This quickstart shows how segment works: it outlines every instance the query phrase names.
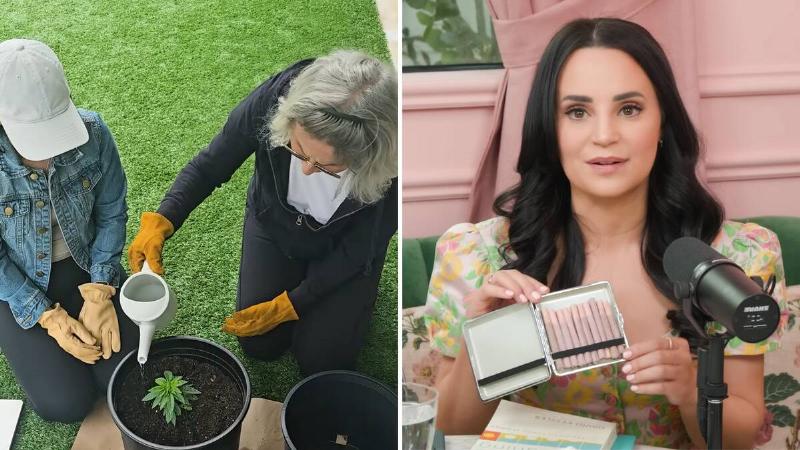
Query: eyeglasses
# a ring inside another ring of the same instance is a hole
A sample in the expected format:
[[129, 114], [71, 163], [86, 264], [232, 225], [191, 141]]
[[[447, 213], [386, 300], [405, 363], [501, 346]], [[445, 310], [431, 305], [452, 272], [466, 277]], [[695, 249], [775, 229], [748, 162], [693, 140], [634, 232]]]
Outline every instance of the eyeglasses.
[[[325, 165], [320, 164], [316, 161], [312, 162], [308, 156], [301, 154], [296, 152], [291, 148], [289, 142], [281, 147], [295, 157], [306, 163], [310, 163], [313, 167], [322, 172], [326, 174], [335, 178], [340, 179], [341, 177], [340, 175], [326, 168]], [[326, 164], [329, 166], [334, 164]]]

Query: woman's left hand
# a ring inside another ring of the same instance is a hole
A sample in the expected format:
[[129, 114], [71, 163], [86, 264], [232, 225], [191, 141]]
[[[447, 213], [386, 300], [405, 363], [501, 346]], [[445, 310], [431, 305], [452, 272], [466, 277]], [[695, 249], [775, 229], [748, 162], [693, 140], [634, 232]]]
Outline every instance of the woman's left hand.
[[256, 304], [242, 310], [237, 311], [230, 316], [226, 318], [222, 327], [222, 331], [241, 337], [249, 337], [264, 334], [285, 322], [289, 321], [300, 320], [286, 291], [285, 291], [272, 300]]
[[671, 404], [679, 406], [690, 404], [696, 404], [696, 367], [690, 352], [688, 341], [682, 338], [670, 337], [650, 340], [633, 344], [622, 354], [626, 360], [622, 369], [631, 385], [631, 389], [638, 394], [657, 395], [664, 395]]

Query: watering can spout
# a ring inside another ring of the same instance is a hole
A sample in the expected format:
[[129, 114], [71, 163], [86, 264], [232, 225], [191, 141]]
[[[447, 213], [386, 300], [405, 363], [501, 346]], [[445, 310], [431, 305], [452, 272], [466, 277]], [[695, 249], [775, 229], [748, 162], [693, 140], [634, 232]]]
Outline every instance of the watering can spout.
[[149, 351], [154, 333], [155, 333], [155, 325], [151, 322], [144, 322], [139, 325], [139, 335], [140, 333], [137, 361], [142, 365], [147, 362]]
[[142, 267], [141, 272], [153, 274], [155, 273], [150, 267], [147, 261], [145, 260]]

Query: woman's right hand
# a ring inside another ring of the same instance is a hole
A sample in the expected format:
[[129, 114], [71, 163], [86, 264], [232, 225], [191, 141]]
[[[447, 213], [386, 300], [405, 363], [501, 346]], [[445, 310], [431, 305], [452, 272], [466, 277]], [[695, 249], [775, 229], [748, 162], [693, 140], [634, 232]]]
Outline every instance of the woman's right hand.
[[532, 302], [538, 303], [544, 294], [549, 293], [549, 288], [539, 281], [514, 269], [510, 270], [501, 270], [493, 273], [486, 277], [481, 287], [468, 295], [464, 299], [467, 318], [475, 318], [492, 311], [516, 303]]
[[174, 229], [173, 225], [167, 218], [156, 212], [144, 212], [141, 217], [140, 230], [130, 245], [128, 253], [129, 261], [132, 272], [136, 273], [140, 271], [145, 260], [152, 271], [163, 276], [164, 272], [162, 262], [162, 253], [165, 240], [174, 233]]

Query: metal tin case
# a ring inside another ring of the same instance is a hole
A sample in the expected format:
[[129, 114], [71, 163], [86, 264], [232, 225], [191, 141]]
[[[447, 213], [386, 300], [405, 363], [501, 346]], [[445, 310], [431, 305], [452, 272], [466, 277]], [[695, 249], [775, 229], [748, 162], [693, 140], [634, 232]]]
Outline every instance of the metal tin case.
[[549, 380], [553, 374], [560, 376], [604, 366], [622, 361], [621, 355], [615, 358], [602, 358], [598, 362], [583, 364], [573, 368], [558, 370], [552, 355], [552, 344], [548, 339], [543, 312], [571, 306], [595, 299], [607, 301], [611, 309], [612, 326], [616, 325], [620, 338], [614, 340], [627, 348], [628, 342], [624, 330], [624, 321], [617, 307], [610, 283], [604, 281], [546, 294], [538, 304], [529, 303], [515, 304], [467, 321], [463, 324], [463, 334], [480, 397], [484, 401], [490, 401]]

